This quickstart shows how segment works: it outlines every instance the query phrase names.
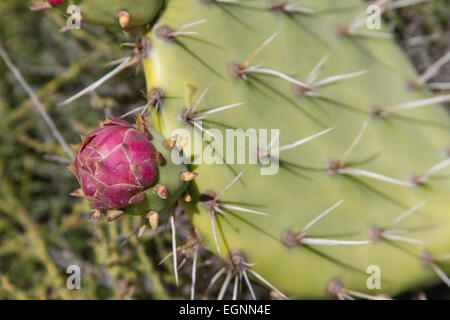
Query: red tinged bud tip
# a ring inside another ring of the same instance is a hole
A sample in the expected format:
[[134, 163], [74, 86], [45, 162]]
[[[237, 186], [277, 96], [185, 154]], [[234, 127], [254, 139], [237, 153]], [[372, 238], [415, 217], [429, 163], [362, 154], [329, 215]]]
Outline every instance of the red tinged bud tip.
[[58, 5], [66, 1], [64, 0], [48, 0], [48, 2], [49, 2], [53, 5]]
[[155, 159], [156, 151], [150, 140], [127, 122], [122, 120], [111, 119], [104, 122], [102, 126], [96, 129], [83, 138], [83, 142], [75, 160], [70, 167], [76, 176], [82, 188], [82, 192], [95, 208], [101, 211], [122, 208], [145, 199], [144, 189], [153, 184], [156, 179], [158, 167]]

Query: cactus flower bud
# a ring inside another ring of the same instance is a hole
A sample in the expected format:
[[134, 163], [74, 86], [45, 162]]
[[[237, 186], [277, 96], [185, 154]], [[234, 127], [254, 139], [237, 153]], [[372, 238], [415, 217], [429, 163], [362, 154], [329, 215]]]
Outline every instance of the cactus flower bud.
[[76, 176], [81, 186], [84, 195], [92, 204], [96, 208], [100, 210], [106, 210], [123, 208], [135, 203], [143, 201], [146, 197], [143, 191], [155, 182], [157, 175], [158, 168], [155, 157], [156, 151], [150, 140], [151, 135], [148, 131], [145, 136], [127, 122], [122, 120], [113, 119], [105, 121], [101, 127], [93, 131], [83, 138], [83, 142], [75, 160], [70, 167]]
[[64, 0], [48, 0], [48, 2], [49, 2], [53, 5], [58, 5], [66, 1]]

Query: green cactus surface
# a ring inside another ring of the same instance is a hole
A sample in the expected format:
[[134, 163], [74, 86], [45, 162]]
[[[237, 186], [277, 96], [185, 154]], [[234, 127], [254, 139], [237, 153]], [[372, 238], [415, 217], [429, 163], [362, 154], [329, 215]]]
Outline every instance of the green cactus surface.
[[[205, 130], [217, 129], [225, 136], [226, 128], [259, 129], [280, 129], [280, 147], [331, 128], [328, 132], [306, 143], [279, 153], [280, 169], [276, 175], [261, 175], [259, 164], [195, 164], [192, 169], [200, 174], [189, 188], [194, 201], [184, 205], [207, 248], [217, 253], [211, 225], [211, 202], [205, 201], [205, 191], [220, 193], [240, 172], [244, 172], [238, 181], [220, 198], [220, 202], [270, 214], [266, 216], [224, 208], [226, 215], [214, 213], [220, 255], [225, 258], [232, 250], [242, 250], [252, 268], [290, 298], [324, 298], [330, 295], [329, 284], [337, 278], [346, 288], [375, 295], [381, 293], [395, 295], [409, 289], [438, 282], [438, 278], [424, 262], [423, 253], [428, 252], [434, 257], [450, 252], [450, 168], [446, 167], [422, 181], [419, 176], [445, 159], [444, 151], [450, 142], [448, 113], [440, 104], [432, 104], [416, 108], [387, 107], [431, 98], [432, 94], [425, 89], [413, 90], [404, 85], [406, 81], [416, 79], [417, 75], [393, 39], [363, 34], [372, 30], [350, 35], [345, 26], [366, 10], [360, 0], [304, 0], [300, 4], [314, 12], [290, 12], [277, 1], [255, 0], [232, 2], [189, 0], [169, 1], [148, 36], [152, 43], [150, 52], [143, 62], [149, 90], [166, 87], [166, 98], [158, 110], [152, 110], [154, 127], [168, 138], [178, 129], [198, 131], [183, 110], [198, 99], [205, 89], [209, 89], [197, 107], [196, 112], [238, 103], [242, 105], [209, 115], [202, 121]], [[341, 200], [345, 201], [309, 229], [307, 236], [313, 238], [370, 242], [354, 245], [333, 245], [303, 244], [289, 237]], [[421, 240], [422, 244], [374, 238], [374, 231], [388, 226], [390, 222], [420, 203], [421, 208], [395, 225], [395, 229], [407, 230], [405, 237]], [[315, 66], [328, 54], [315, 83], [327, 78], [333, 81], [302, 90], [299, 81], [304, 83]], [[365, 282], [370, 275], [366, 271], [370, 265], [380, 266], [382, 282], [380, 290], [369, 290]], [[353, 142], [366, 124], [366, 129], [359, 142], [342, 163], [337, 162]], [[188, 157], [199, 158], [190, 144], [184, 149]], [[438, 263], [444, 271], [450, 272], [450, 264]], [[353, 74], [345, 79], [339, 76]], [[256, 54], [243, 64], [252, 53]], [[260, 47], [268, 39], [273, 40]]]
[[78, 0], [72, 2], [80, 7], [80, 12], [82, 13], [83, 21], [92, 24], [102, 25], [111, 28], [120, 28], [119, 19], [122, 13], [128, 15], [127, 20], [126, 27], [133, 27], [147, 24], [153, 20], [162, 6], [163, 2], [162, 0], [135, 0], [131, 1], [125, 0], [110, 0], [106, 1], [90, 0]]

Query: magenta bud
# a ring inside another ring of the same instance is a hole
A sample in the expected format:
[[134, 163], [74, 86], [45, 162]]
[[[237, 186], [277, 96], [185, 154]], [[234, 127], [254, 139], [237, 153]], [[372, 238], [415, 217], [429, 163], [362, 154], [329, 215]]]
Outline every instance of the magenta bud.
[[66, 1], [64, 0], [48, 0], [48, 2], [49, 2], [53, 5], [58, 5]]
[[70, 167], [76, 176], [81, 186], [84, 195], [96, 209], [105, 210], [124, 208], [131, 204], [145, 200], [145, 195], [142, 191], [154, 183], [156, 179], [158, 169], [156, 161], [156, 152], [153, 145], [146, 135], [142, 134], [130, 124], [122, 120], [112, 119], [104, 122], [100, 128], [96, 129], [83, 138], [83, 142], [75, 160]]

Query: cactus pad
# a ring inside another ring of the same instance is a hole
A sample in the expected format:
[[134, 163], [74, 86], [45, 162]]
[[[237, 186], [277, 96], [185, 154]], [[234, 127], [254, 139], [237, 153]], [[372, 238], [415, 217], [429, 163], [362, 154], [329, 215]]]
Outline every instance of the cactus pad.
[[[193, 165], [199, 175], [191, 187], [193, 201], [184, 208], [201, 234], [205, 245], [211, 250], [217, 252], [211, 220], [214, 215], [217, 242], [223, 257], [234, 250], [241, 250], [257, 272], [290, 298], [322, 298], [340, 291], [343, 287], [372, 294], [385, 293], [394, 295], [408, 289], [437, 282], [438, 278], [423, 260], [423, 251], [437, 257], [450, 251], [450, 191], [449, 168], [444, 157], [444, 150], [449, 144], [450, 121], [447, 113], [426, 89], [412, 90], [404, 83], [417, 77], [405, 56], [393, 41], [381, 33], [374, 35], [363, 26], [360, 33], [352, 33], [347, 26], [366, 9], [360, 0], [302, 1], [301, 8], [275, 1], [222, 1], [178, 0], [169, 2], [148, 36], [153, 44], [144, 64], [149, 91], [167, 87], [167, 98], [153, 114], [154, 127], [167, 137], [180, 128], [191, 132], [205, 130], [217, 136], [227, 129], [280, 129], [278, 155], [265, 153], [266, 157], [279, 157], [280, 170], [274, 175], [261, 175], [261, 165], [211, 164], [202, 163]], [[377, 265], [381, 271], [381, 290], [369, 290], [366, 285], [367, 267]], [[196, 110], [199, 114], [218, 106], [236, 106], [201, 118], [185, 111], [203, 94]], [[397, 234], [387, 232], [394, 221], [396, 229], [408, 230], [400, 236], [423, 241], [401, 241]], [[245, 171], [218, 200], [213, 200], [241, 171]], [[302, 232], [313, 220], [339, 202], [328, 214]], [[185, 148], [187, 155], [196, 158], [201, 155], [190, 145]], [[410, 209], [415, 212], [400, 221], [394, 220]], [[295, 143], [318, 133], [324, 133], [305, 143]], [[224, 159], [230, 150], [220, 150]], [[250, 158], [257, 150], [246, 150]], [[448, 271], [450, 267], [442, 263], [440, 267]], [[266, 216], [251, 213], [264, 212]], [[409, 103], [418, 101], [419, 106]]]

